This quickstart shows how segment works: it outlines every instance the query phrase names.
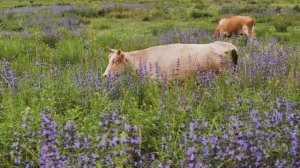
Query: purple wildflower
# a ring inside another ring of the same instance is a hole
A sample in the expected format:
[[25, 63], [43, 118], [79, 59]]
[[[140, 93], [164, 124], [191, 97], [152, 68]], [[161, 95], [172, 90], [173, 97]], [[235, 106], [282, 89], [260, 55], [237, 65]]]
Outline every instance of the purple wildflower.
[[15, 92], [17, 88], [16, 81], [16, 79], [14, 71], [11, 69], [8, 61], [4, 60], [3, 63], [4, 70], [4, 74], [7, 79], [7, 81], [9, 85], [12, 89]]
[[53, 167], [51, 166], [58, 167], [62, 167], [62, 162], [60, 156], [59, 149], [58, 151], [56, 137], [57, 136], [56, 123], [51, 117], [45, 114], [41, 114], [40, 116], [42, 121], [41, 124], [42, 129], [41, 130], [41, 140], [42, 148], [40, 151], [41, 156], [39, 159], [39, 163], [41, 166], [42, 167]]

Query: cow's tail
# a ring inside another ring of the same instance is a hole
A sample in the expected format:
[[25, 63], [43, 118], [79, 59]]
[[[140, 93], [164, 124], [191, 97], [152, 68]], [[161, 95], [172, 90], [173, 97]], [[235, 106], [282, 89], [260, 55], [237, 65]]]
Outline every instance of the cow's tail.
[[237, 49], [234, 45], [233, 48], [231, 51], [232, 66], [233, 66], [235, 73], [237, 71], [238, 57]]
[[236, 49], [233, 49], [231, 52], [232, 62], [234, 66], [237, 66], [238, 60], [238, 54]]

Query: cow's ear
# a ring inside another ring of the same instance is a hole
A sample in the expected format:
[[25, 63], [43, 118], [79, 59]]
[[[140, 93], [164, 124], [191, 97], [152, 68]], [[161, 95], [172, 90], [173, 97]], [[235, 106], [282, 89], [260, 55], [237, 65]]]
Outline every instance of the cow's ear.
[[117, 54], [119, 59], [121, 60], [119, 61], [123, 61], [124, 59], [124, 54], [121, 50], [117, 50]]
[[119, 58], [122, 62], [123, 61], [125, 57], [124, 54], [124, 53], [119, 50], [118, 53]]
[[112, 53], [114, 53], [115, 49], [108, 48], [110, 49], [108, 50]]

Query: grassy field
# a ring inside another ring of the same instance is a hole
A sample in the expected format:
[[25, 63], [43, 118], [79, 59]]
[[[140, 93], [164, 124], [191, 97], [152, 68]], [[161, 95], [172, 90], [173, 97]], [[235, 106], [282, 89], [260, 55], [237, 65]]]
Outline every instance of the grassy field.
[[[0, 167], [300, 167], [300, 130], [300, 7], [296, 0], [261, 0], [241, 1], [229, 0], [225, 1], [211, 0], [116, 0], [112, 1], [54, 0], [0, 0], [0, 163]], [[244, 38], [235, 37], [232, 42], [238, 47], [239, 59], [237, 76], [230, 72], [198, 74], [186, 80], [184, 85], [174, 82], [171, 86], [161, 82], [155, 82], [143, 77], [135, 76], [128, 72], [117, 78], [112, 77], [105, 81], [101, 76], [108, 62], [109, 47], [129, 51], [141, 49], [156, 45], [176, 43], [206, 43], [214, 41], [212, 34], [219, 20], [228, 15], [249, 15], [256, 19], [255, 31], [257, 36], [253, 43], [246, 44]]]

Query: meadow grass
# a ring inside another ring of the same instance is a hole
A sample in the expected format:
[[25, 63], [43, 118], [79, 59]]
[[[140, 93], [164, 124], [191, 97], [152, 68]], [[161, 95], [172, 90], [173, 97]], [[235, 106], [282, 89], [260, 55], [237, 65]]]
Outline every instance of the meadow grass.
[[[169, 1], [111, 1], [4, 1], [0, 1], [0, 70], [0, 167], [89, 167], [251, 167], [300, 167], [299, 127], [300, 115], [300, 50], [299, 46], [300, 32], [300, 14], [294, 1], [234, 1], [218, 2], [185, 0]], [[256, 17], [256, 40], [252, 43], [246, 44], [243, 38], [235, 37], [232, 42], [238, 47], [239, 57], [238, 70], [236, 74], [229, 70], [217, 75], [213, 72], [199, 73], [188, 79], [182, 84], [176, 81], [169, 85], [161, 81], [156, 82], [143, 77], [134, 75], [129, 71], [118, 78], [110, 77], [105, 81], [101, 76], [108, 62], [109, 47], [128, 51], [141, 49], [156, 45], [175, 43], [206, 43], [214, 41], [211, 37], [218, 20], [226, 15], [250, 15]]]

